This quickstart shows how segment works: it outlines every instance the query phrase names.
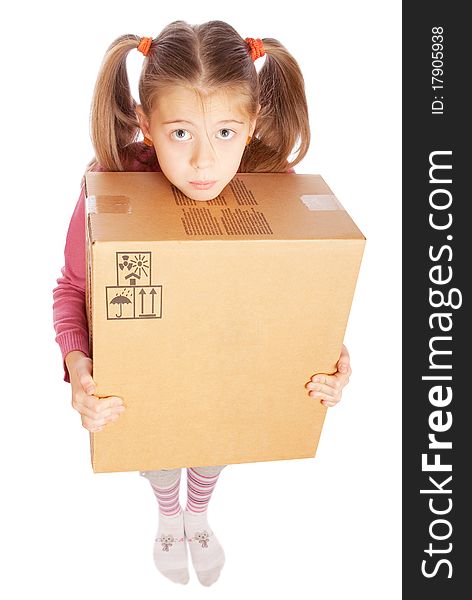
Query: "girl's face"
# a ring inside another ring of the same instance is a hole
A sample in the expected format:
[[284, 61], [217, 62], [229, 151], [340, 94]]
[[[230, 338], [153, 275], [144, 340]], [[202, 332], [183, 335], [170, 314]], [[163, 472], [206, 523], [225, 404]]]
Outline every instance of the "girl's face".
[[153, 143], [160, 166], [167, 179], [190, 198], [199, 201], [207, 201], [216, 197], [231, 180], [237, 172], [248, 137], [253, 135], [256, 121], [251, 122], [242, 107], [240, 98], [235, 94], [217, 92], [207, 96], [198, 95], [193, 88], [177, 86], [168, 89], [158, 97], [149, 121], [144, 114], [140, 105], [136, 109], [142, 131]]

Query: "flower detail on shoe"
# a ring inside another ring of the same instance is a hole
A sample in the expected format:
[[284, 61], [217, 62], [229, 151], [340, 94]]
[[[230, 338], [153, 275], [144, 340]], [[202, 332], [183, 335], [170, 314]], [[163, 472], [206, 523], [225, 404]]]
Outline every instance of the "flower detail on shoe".
[[204, 531], [197, 531], [194, 535], [194, 539], [199, 542], [202, 547], [203, 548], [207, 548], [210, 535], [209, 534], [207, 530], [202, 530]]
[[176, 540], [175, 539], [171, 534], [167, 534], [163, 535], [160, 535], [162, 536], [155, 541], [160, 541], [162, 545], [162, 550], [168, 552], [170, 547], [171, 547]]
[[155, 542], [160, 542], [162, 545], [162, 551], [164, 551], [168, 552], [170, 547], [175, 543], [182, 542], [180, 543], [184, 542], [184, 537], [178, 538], [176, 538], [170, 534], [162, 534], [161, 537], [156, 538]]

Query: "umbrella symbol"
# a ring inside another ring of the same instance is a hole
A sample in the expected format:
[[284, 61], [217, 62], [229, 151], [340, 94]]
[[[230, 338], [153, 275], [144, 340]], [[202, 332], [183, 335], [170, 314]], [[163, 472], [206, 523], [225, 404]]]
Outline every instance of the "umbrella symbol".
[[118, 318], [122, 318], [122, 310], [123, 304], [131, 304], [131, 300], [123, 295], [119, 295], [112, 299], [110, 303], [113, 304], [119, 304], [120, 308], [120, 314], [118, 315], [114, 315]]

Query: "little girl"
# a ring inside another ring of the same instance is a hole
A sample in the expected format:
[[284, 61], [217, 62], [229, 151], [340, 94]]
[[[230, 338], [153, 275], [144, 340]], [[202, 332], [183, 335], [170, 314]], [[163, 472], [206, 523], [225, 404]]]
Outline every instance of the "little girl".
[[[124, 34], [113, 42], [106, 53], [96, 82], [91, 113], [91, 133], [96, 156], [87, 167], [94, 171], [160, 171], [189, 198], [199, 201], [213, 200], [238, 172], [289, 172], [306, 155], [310, 138], [303, 78], [296, 61], [276, 39], [244, 39], [227, 23], [216, 21], [194, 26], [179, 21], [169, 24], [155, 39]], [[185, 584], [188, 580], [187, 541], [194, 568], [201, 583], [208, 586], [217, 581], [225, 559], [222, 547], [207, 522], [207, 507], [223, 466], [205, 467], [187, 468], [187, 505], [184, 512], [179, 503], [181, 469], [140, 472], [149, 480], [159, 505], [159, 525], [154, 547], [154, 559], [158, 570], [172, 581]], [[119, 397], [96, 398], [88, 342], [88, 331], [85, 307], [85, 194], [83, 181], [82, 190], [70, 223], [65, 248], [65, 266], [54, 290], [54, 325], [64, 361], [65, 381], [71, 382], [73, 407], [81, 414], [82, 424], [90, 432], [99, 432], [110, 422], [116, 421], [125, 408]], [[343, 347], [335, 375], [315, 374], [306, 385], [309, 395], [327, 406], [335, 406], [351, 373], [348, 351]], [[131, 96], [126, 67], [127, 54], [137, 48], [145, 57], [139, 84], [140, 106]], [[253, 61], [265, 55], [265, 61], [258, 74]], [[145, 141], [136, 141], [141, 131]]]

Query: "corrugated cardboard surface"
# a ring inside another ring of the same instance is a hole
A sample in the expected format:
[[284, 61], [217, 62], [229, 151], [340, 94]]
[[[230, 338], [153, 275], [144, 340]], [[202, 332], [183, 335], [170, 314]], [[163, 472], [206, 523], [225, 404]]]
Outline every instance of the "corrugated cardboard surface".
[[159, 173], [93, 173], [87, 174], [88, 308], [97, 395], [121, 395], [127, 408], [119, 419], [91, 437], [92, 463], [95, 472], [142, 470], [314, 457], [326, 411], [325, 407], [308, 397], [304, 385], [314, 372], [333, 373], [341, 347], [363, 251], [365, 239], [320, 176], [287, 174], [238, 174], [215, 201], [198, 203], [185, 197]]

